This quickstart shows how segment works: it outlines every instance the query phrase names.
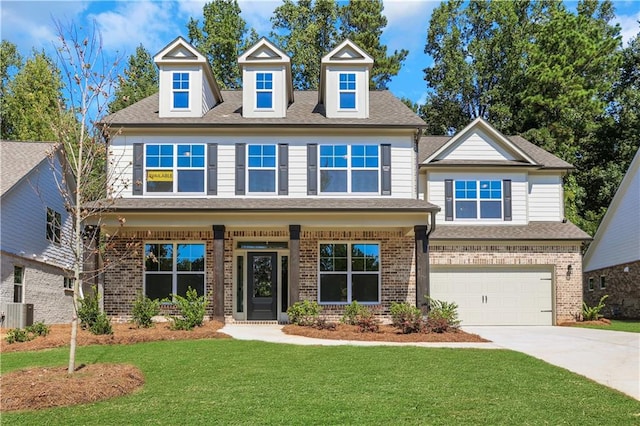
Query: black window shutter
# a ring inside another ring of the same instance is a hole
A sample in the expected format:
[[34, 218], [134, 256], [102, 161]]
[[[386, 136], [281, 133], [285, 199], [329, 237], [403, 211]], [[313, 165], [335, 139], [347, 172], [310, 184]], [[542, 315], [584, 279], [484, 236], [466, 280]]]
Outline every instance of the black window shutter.
[[133, 143], [133, 164], [132, 187], [133, 195], [143, 195], [143, 183], [144, 163], [143, 165], [144, 157], [143, 153], [144, 149], [144, 145], [141, 143]]
[[245, 156], [246, 148], [246, 144], [236, 144], [236, 186], [235, 195], [245, 195], [245, 170], [246, 154]]
[[504, 221], [512, 221], [512, 203], [511, 186], [512, 180], [503, 180], [503, 203]]
[[391, 195], [391, 144], [381, 144], [381, 157], [382, 173], [381, 177], [382, 195]]
[[207, 145], [207, 185], [207, 195], [217, 195], [217, 144], [213, 143]]
[[453, 180], [447, 179], [445, 182], [445, 221], [453, 221]]
[[279, 144], [278, 147], [278, 195], [288, 195], [288, 144]]
[[317, 144], [307, 144], [307, 191], [308, 195], [318, 195], [317, 180], [318, 176], [317, 167]]

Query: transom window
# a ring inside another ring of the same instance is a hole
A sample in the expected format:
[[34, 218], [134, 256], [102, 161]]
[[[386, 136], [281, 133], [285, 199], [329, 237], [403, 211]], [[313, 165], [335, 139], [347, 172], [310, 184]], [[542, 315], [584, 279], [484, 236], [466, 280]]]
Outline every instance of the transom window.
[[455, 181], [455, 211], [457, 219], [502, 219], [502, 181], [498, 180], [483, 180], [477, 181], [471, 180]]
[[189, 73], [175, 72], [173, 74], [172, 86], [173, 92], [173, 107], [177, 109], [184, 109], [189, 108]]
[[201, 144], [147, 144], [145, 148], [145, 161], [146, 191], [156, 193], [203, 193], [205, 186], [205, 146]]
[[200, 297], [205, 294], [205, 243], [188, 243], [145, 243], [145, 295], [151, 299], [160, 299], [171, 298], [174, 293], [184, 297], [189, 288], [195, 289]]
[[380, 247], [378, 243], [344, 243], [326, 243], [320, 244], [319, 275], [319, 302], [326, 304], [341, 304], [356, 301], [363, 303], [378, 303], [380, 298]]
[[319, 166], [320, 180], [320, 192], [325, 193], [379, 193], [379, 147], [375, 145], [321, 145]]
[[268, 109], [273, 108], [273, 73], [256, 73], [256, 107], [260, 109]]
[[23, 266], [14, 266], [14, 276], [13, 281], [14, 285], [13, 290], [13, 303], [22, 303], [23, 297], [24, 270]]
[[47, 208], [46, 217], [46, 237], [49, 241], [60, 244], [61, 240], [61, 224], [62, 222], [61, 213], [58, 212], [50, 208]]
[[356, 109], [356, 73], [339, 73], [339, 109]]
[[248, 192], [259, 193], [275, 193], [276, 189], [276, 145], [248, 145]]

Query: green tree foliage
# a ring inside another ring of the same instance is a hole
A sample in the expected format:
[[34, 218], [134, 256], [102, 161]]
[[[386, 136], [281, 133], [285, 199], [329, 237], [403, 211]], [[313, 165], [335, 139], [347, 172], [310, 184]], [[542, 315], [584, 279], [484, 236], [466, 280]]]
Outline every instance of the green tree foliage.
[[214, 0], [205, 4], [203, 8], [203, 22], [201, 26], [199, 21], [191, 18], [187, 26], [190, 42], [207, 57], [212, 67], [215, 79], [223, 89], [236, 89], [241, 87], [242, 77], [236, 60], [244, 51], [258, 40], [257, 34], [254, 30], [248, 31], [246, 23], [240, 16], [241, 11], [237, 0]]
[[374, 58], [374, 65], [370, 80], [370, 89], [385, 90], [392, 77], [397, 75], [409, 52], [405, 49], [397, 50], [391, 55], [387, 55], [387, 46], [381, 43], [382, 33], [387, 24], [387, 20], [383, 13], [384, 6], [382, 0], [352, 0], [340, 8], [340, 35], [342, 39], [349, 38]]
[[12, 43], [3, 39], [0, 44], [0, 117], [0, 136], [5, 139], [8, 134], [8, 125], [9, 123], [6, 116], [7, 109], [5, 105], [6, 99], [5, 95], [6, 95], [11, 73], [21, 68], [22, 64], [22, 59], [17, 50], [16, 46]]
[[565, 180], [566, 217], [593, 234], [598, 220], [611, 197], [607, 195], [596, 203], [589, 195], [600, 192], [590, 176], [593, 165], [589, 163], [592, 147], [608, 143], [599, 137], [604, 118], [609, 115], [607, 94], [616, 81], [620, 62], [619, 28], [610, 24], [614, 14], [611, 1], [584, 0], [579, 2], [575, 13], [569, 12], [561, 2], [522, 0], [510, 2], [495, 2], [451, 0], [434, 9], [424, 50], [434, 58], [434, 65], [425, 70], [425, 78], [431, 92], [420, 112], [428, 124], [430, 133], [445, 134], [458, 130], [476, 117], [484, 117], [505, 134], [519, 134], [576, 166], [576, 171]]
[[136, 49], [136, 53], [129, 57], [127, 68], [124, 71], [124, 76], [119, 76], [119, 84], [114, 94], [114, 99], [109, 105], [109, 111], [113, 113], [153, 94], [158, 91], [158, 72], [150, 54], [141, 44]]
[[[9, 79], [4, 88], [6, 69], [3, 64], [2, 129], [2, 138], [6, 139], [26, 141], [53, 141], [57, 140], [51, 123], [57, 123], [59, 118], [62, 98], [62, 85], [60, 72], [52, 60], [43, 52], [34, 51], [32, 57], [28, 58], [13, 77]], [[16, 56], [11, 54], [8, 46], [9, 58], [14, 58], [14, 65], [19, 65], [15, 61]]]

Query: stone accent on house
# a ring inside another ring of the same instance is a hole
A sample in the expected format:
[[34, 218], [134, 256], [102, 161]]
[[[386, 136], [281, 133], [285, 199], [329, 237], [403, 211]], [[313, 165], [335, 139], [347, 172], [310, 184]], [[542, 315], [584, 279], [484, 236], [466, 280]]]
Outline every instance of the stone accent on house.
[[[602, 311], [603, 315], [608, 318], [623, 318], [636, 319], [640, 318], [640, 260], [634, 262], [622, 264], [606, 268], [590, 271], [584, 273], [583, 293], [584, 301], [590, 306], [596, 306], [604, 294], [609, 296], [605, 301], [605, 307]], [[600, 289], [600, 277], [605, 276], [605, 289]], [[589, 290], [589, 278], [593, 278], [593, 290]]]
[[[450, 242], [430, 241], [430, 265], [472, 266], [536, 266], [545, 265], [553, 267], [554, 291], [555, 299], [553, 303], [556, 323], [574, 320], [574, 315], [581, 311], [582, 301], [582, 259], [580, 243], [568, 244], [557, 244], [529, 243], [525, 244], [476, 241], [456, 244]], [[571, 273], [567, 272], [571, 264]]]
[[1, 258], [1, 282], [0, 299], [2, 303], [13, 302], [14, 276], [14, 266], [22, 266], [24, 270], [24, 297], [22, 303], [34, 304], [34, 322], [42, 321], [47, 324], [71, 323], [73, 308], [73, 292], [64, 288], [65, 271], [61, 268], [37, 261], [3, 252]]

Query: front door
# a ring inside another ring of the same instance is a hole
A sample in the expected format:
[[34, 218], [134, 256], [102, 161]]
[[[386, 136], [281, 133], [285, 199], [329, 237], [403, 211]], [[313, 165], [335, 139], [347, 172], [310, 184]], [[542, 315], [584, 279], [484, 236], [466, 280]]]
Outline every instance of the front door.
[[248, 303], [247, 320], [277, 320], [277, 252], [250, 252], [247, 254], [248, 262], [248, 295], [247, 299]]

